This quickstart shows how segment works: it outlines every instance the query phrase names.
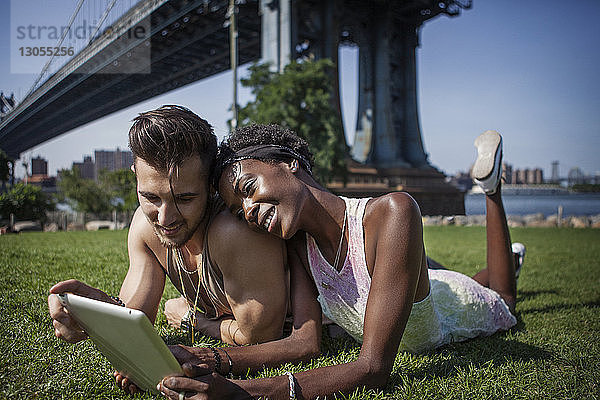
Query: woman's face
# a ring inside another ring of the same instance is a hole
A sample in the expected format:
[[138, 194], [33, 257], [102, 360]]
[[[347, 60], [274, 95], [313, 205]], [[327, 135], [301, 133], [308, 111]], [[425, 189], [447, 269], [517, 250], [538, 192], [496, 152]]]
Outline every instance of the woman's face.
[[292, 166], [283, 162], [275, 164], [267, 163], [252, 159], [247, 159], [235, 163], [226, 168], [219, 181], [219, 191], [226, 205], [233, 214], [245, 219], [252, 228], [266, 231], [279, 237], [285, 239], [291, 238], [296, 232], [300, 187], [299, 183], [294, 174]]

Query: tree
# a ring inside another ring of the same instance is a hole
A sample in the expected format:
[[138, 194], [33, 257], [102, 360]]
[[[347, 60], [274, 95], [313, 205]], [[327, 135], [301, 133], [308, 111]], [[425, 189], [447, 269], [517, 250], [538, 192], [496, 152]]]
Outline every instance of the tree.
[[100, 213], [113, 210], [122, 211], [135, 210], [138, 204], [137, 198], [135, 174], [130, 170], [126, 169], [115, 171], [101, 171], [99, 175], [98, 182], [88, 179], [81, 178], [78, 170], [76, 167], [70, 170], [63, 170], [58, 185], [61, 196], [73, 209], [83, 212]]
[[118, 211], [131, 211], [136, 209], [138, 205], [138, 202], [136, 186], [137, 184], [135, 174], [131, 169], [122, 169], [115, 171], [103, 171], [101, 174], [99, 179], [101, 187], [105, 189], [111, 195], [111, 202]]
[[323, 182], [330, 181], [333, 177], [345, 177], [345, 163], [348, 151], [343, 133], [338, 109], [334, 106], [331, 96], [333, 85], [332, 79], [333, 63], [325, 59], [315, 61], [293, 62], [287, 65], [282, 74], [269, 71], [269, 64], [254, 64], [249, 69], [250, 73], [249, 77], [241, 79], [242, 86], [250, 88], [256, 99], [248, 103], [239, 110], [240, 125], [276, 123], [292, 130], [308, 142], [315, 158], [314, 174], [316, 178]]
[[10, 177], [10, 172], [9, 163], [12, 161], [1, 148], [0, 151], [0, 181], [2, 185], [2, 189], [4, 190], [5, 184], [8, 181]]
[[5, 193], [0, 194], [0, 215], [4, 218], [8, 218], [12, 212], [15, 218], [21, 220], [39, 220], [44, 222], [46, 218], [46, 212], [54, 209], [54, 203], [39, 187], [31, 185], [26, 185], [22, 183], [18, 183]]
[[111, 196], [93, 180], [81, 178], [77, 166], [69, 170], [63, 170], [58, 185], [61, 197], [75, 210], [83, 212], [99, 213], [109, 211], [113, 208], [111, 204]]

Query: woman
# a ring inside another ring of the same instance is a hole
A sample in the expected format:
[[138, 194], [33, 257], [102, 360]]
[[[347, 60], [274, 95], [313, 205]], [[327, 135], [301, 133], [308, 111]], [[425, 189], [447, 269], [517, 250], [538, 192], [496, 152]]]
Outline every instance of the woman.
[[288, 241], [288, 259], [292, 273], [292, 293], [294, 328], [289, 338], [262, 345], [228, 350], [225, 354], [230, 368], [224, 368], [219, 355], [217, 369], [203, 350], [180, 347], [174, 351], [180, 361], [206, 364], [201, 368], [183, 365], [187, 375], [195, 375], [215, 370], [222, 373], [241, 371], [261, 364], [270, 365], [314, 356], [320, 340], [320, 311], [313, 300], [317, 298], [325, 315], [343, 328], [362, 344], [359, 358], [354, 362], [306, 371], [281, 377], [241, 381], [227, 381], [216, 373], [193, 380], [181, 377], [166, 378], [158, 388], [170, 398], [187, 398], [263, 396], [270, 398], [313, 398], [340, 392], [349, 392], [360, 386], [371, 388], [384, 386], [392, 369], [398, 349], [418, 352], [446, 344], [509, 329], [515, 324], [516, 279], [514, 258], [500, 192], [502, 141], [497, 132], [487, 131], [474, 141], [479, 153], [473, 169], [473, 177], [486, 193], [487, 267], [472, 278], [448, 270], [428, 270], [423, 241], [421, 216], [417, 204], [408, 194], [398, 192], [371, 199], [344, 199], [329, 193], [316, 182], [311, 175], [312, 159], [306, 143], [291, 132], [275, 125], [246, 127], [235, 132], [221, 151], [220, 192], [229, 209], [257, 229], [266, 231]]

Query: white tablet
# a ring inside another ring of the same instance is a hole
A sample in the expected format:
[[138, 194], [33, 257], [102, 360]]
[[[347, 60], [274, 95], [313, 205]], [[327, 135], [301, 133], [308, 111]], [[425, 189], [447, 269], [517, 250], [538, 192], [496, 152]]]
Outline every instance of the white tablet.
[[178, 362], [143, 312], [79, 296], [69, 293], [57, 295], [61, 303], [88, 334], [103, 355], [109, 360], [113, 367], [134, 382], [140, 389], [158, 393], [156, 386], [165, 376], [173, 374], [182, 374], [182, 370]]

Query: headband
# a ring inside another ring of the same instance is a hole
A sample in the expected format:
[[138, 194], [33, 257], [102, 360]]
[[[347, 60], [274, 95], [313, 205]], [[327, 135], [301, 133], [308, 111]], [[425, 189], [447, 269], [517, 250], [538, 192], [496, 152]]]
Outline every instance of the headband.
[[297, 159], [305, 170], [312, 175], [312, 169], [308, 160], [303, 156], [289, 147], [273, 144], [265, 144], [263, 145], [256, 145], [247, 147], [239, 150], [223, 161], [220, 169], [221, 173], [227, 166], [239, 161], [247, 159], [268, 160], [288, 161], [290, 158]]

